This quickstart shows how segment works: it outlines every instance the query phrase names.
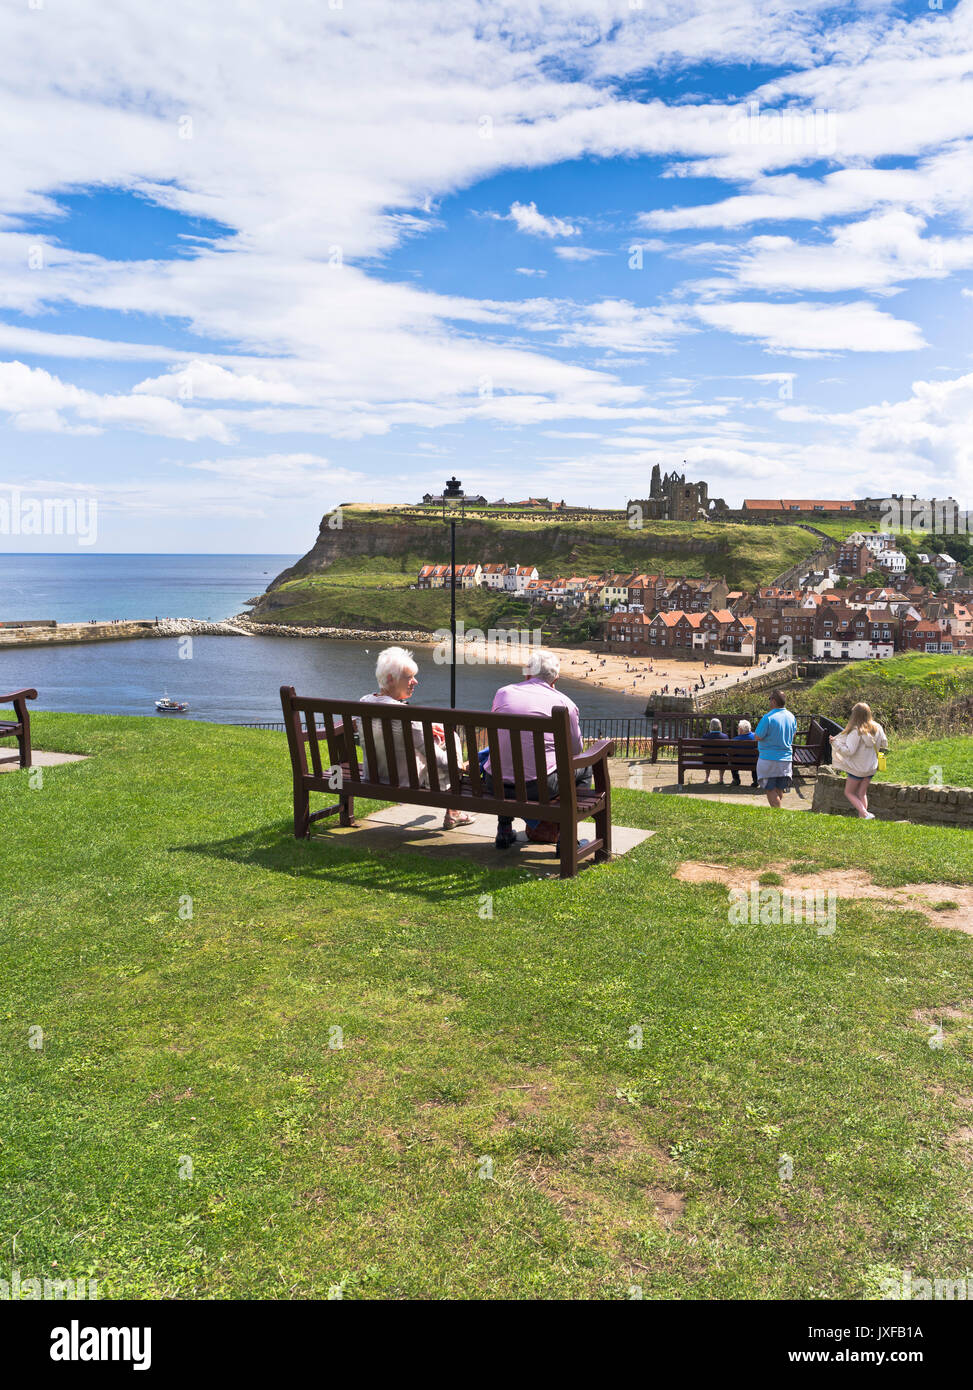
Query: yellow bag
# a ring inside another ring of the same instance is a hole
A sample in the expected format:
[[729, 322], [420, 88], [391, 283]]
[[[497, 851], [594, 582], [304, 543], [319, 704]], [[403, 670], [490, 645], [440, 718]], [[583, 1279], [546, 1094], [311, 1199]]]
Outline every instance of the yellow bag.
[[886, 770], [887, 764], [887, 760], [885, 752], [879, 750], [877, 754], [878, 762], [878, 770], [882, 771]]

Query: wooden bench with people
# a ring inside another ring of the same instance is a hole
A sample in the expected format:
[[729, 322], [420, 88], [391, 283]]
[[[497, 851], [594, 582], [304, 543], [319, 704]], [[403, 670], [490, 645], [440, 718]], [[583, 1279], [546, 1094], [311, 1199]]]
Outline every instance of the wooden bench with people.
[[24, 769], [32, 767], [32, 752], [29, 710], [26, 701], [37, 699], [37, 689], [26, 688], [0, 696], [0, 706], [12, 705], [16, 717], [13, 721], [0, 718], [0, 738], [15, 737], [18, 743], [20, 768]]
[[[401, 696], [352, 701], [297, 696], [294, 686], [281, 686], [281, 700], [293, 774], [294, 837], [307, 838], [314, 823], [336, 815], [340, 826], [353, 826], [356, 797], [444, 809], [464, 824], [470, 811], [498, 816], [502, 825], [517, 817], [556, 825], [561, 878], [574, 877], [582, 860], [605, 862], [611, 858], [611, 793], [608, 760], [614, 750], [614, 740], [600, 740], [579, 753], [572, 750], [568, 708], [557, 707], [544, 717], [406, 705], [416, 680], [409, 678]], [[550, 768], [549, 751], [553, 743], [558, 791], [552, 794], [548, 778], [531, 775], [536, 767]], [[591, 818], [595, 824], [595, 838], [578, 844], [578, 822]], [[310, 793], [330, 794], [337, 799], [318, 811], [310, 809]], [[504, 769], [503, 778], [492, 779], [486, 761], [493, 767]], [[502, 841], [498, 832], [497, 846], [504, 848], [514, 840]], [[590, 778], [591, 786], [577, 784]]]
[[[679, 785], [685, 785], [685, 772], [692, 770], [730, 772], [737, 775], [745, 771], [755, 774], [759, 751], [758, 742], [736, 738], [720, 739], [700, 737], [696, 738], [678, 738], [677, 743], [677, 780]], [[795, 736], [792, 749], [793, 774], [796, 782], [805, 772], [817, 769], [829, 757], [830, 749], [828, 731], [816, 718], [812, 718], [805, 734]]]

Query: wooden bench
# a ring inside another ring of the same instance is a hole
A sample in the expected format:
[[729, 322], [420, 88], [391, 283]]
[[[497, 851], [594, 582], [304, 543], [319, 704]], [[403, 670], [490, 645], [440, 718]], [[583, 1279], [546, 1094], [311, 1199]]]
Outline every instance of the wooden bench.
[[[677, 776], [678, 784], [683, 785], [686, 770], [727, 770], [739, 772], [755, 770], [760, 747], [756, 740], [740, 742], [698, 738], [680, 738], [677, 742], [678, 753]], [[813, 717], [805, 735], [796, 735], [792, 748], [792, 766], [794, 782], [800, 783], [803, 773], [819, 768], [830, 748], [827, 730]]]
[[14, 721], [0, 719], [0, 738], [17, 737], [21, 768], [28, 768], [32, 766], [32, 754], [30, 728], [30, 717], [26, 702], [37, 697], [37, 691], [33, 689], [22, 689], [0, 697], [0, 705], [13, 705], [16, 717]]
[[[560, 877], [574, 877], [582, 858], [602, 862], [611, 858], [611, 791], [607, 760], [614, 750], [614, 740], [601, 740], [576, 757], [571, 753], [568, 710], [556, 707], [550, 717], [515, 716], [482, 712], [297, 697], [293, 687], [283, 686], [280, 692], [292, 766], [295, 838], [308, 838], [313, 823], [337, 813], [341, 827], [353, 825], [355, 797], [509, 817], [531, 818], [557, 823], [561, 833]], [[538, 778], [535, 797], [528, 796], [522, 739], [531, 741], [535, 767], [546, 767], [545, 734], [553, 736], [560, 793], [551, 795], [545, 777]], [[489, 792], [477, 753], [489, 748], [491, 767], [500, 768], [500, 733], [508, 733], [513, 772], [511, 797], [499, 779]], [[443, 725], [448, 767], [440, 774], [435, 755], [433, 724]], [[411, 725], [421, 726], [427, 784], [420, 778]], [[579, 850], [577, 842], [578, 822], [594, 817], [596, 837]], [[309, 793], [337, 793], [337, 802], [311, 813]], [[368, 780], [382, 760], [376, 757], [376, 736], [383, 752], [389, 780]], [[575, 773], [590, 767], [594, 785], [589, 789], [576, 787]], [[366, 765], [359, 765], [355, 723], [360, 730]], [[469, 770], [462, 769], [454, 735], [458, 736]]]
[[677, 776], [679, 785], [684, 785], [685, 772], [689, 770], [751, 772], [755, 770], [760, 746], [754, 741], [738, 742], [697, 738], [679, 738]]

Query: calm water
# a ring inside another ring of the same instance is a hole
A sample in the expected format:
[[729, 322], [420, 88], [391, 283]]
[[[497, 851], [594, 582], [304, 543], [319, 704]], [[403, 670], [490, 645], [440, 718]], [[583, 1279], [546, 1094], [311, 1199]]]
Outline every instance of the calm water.
[[[128, 714], [234, 722], [281, 719], [279, 686], [292, 684], [300, 694], [354, 699], [374, 689], [374, 663], [382, 643], [290, 638], [194, 637], [191, 659], [179, 659], [180, 639], [145, 639], [0, 652], [0, 686], [4, 691], [31, 685], [39, 690], [39, 709]], [[497, 686], [520, 678], [518, 667], [462, 666], [457, 669], [457, 706], [488, 710]], [[577, 701], [583, 715], [642, 715], [646, 700], [601, 691], [564, 679], [560, 686]], [[449, 669], [434, 663], [432, 647], [415, 649], [420, 666], [416, 703], [449, 704]], [[152, 702], [167, 690], [172, 697], [190, 702], [191, 710], [186, 716], [155, 716]]]
[[[237, 722], [280, 719], [279, 686], [290, 683], [302, 694], [354, 699], [374, 688], [374, 663], [382, 643], [264, 637], [195, 637], [191, 659], [180, 659], [180, 639], [150, 639], [0, 651], [0, 691], [37, 687], [39, 709]], [[296, 556], [74, 555], [0, 555], [0, 618], [53, 618], [64, 621], [119, 617], [192, 617], [218, 620], [241, 611], [244, 600], [261, 592]], [[457, 705], [488, 710], [497, 686], [520, 677], [516, 667], [460, 666], [457, 675]], [[576, 699], [584, 716], [641, 715], [646, 700], [601, 691], [564, 679], [561, 687]], [[433, 649], [419, 647], [416, 652], [420, 668], [416, 703], [449, 704], [449, 670], [433, 662]], [[156, 716], [152, 702], [166, 692], [192, 706], [187, 716]]]
[[245, 601], [262, 593], [276, 576], [300, 557], [293, 555], [141, 555], [89, 554], [72, 552], [54, 555], [0, 554], [0, 620], [53, 619], [59, 622], [166, 617], [183, 617], [218, 621], [242, 612]]

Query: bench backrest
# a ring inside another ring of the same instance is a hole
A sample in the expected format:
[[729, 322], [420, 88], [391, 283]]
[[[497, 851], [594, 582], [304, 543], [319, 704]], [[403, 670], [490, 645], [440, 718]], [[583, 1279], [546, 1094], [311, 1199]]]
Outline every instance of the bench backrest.
[[760, 746], [754, 741], [735, 742], [728, 740], [695, 738], [678, 740], [679, 761], [712, 759], [715, 763], [748, 768], [756, 765]]
[[[331, 770], [342, 766], [346, 792], [378, 799], [395, 799], [395, 792], [427, 792], [444, 796], [471, 795], [492, 802], [510, 800], [498, 778], [491, 793], [486, 790], [478, 753], [489, 748], [491, 768], [501, 767], [501, 731], [511, 736], [503, 741], [510, 754], [514, 795], [510, 803], [528, 803], [524, 750], [531, 749], [535, 769], [546, 769], [546, 736], [552, 738], [561, 787], [573, 789], [568, 709], [555, 707], [550, 716], [518, 716], [475, 711], [298, 697], [292, 687], [281, 687], [281, 699], [294, 776], [321, 790], [329, 788]], [[445, 734], [446, 769], [439, 768], [433, 725], [441, 725]], [[537, 794], [529, 804], [550, 802], [546, 776], [539, 776]], [[359, 767], [356, 735], [360, 738], [365, 766]], [[461, 762], [469, 762], [468, 783], [462, 781]], [[416, 757], [416, 741], [424, 757]]]

